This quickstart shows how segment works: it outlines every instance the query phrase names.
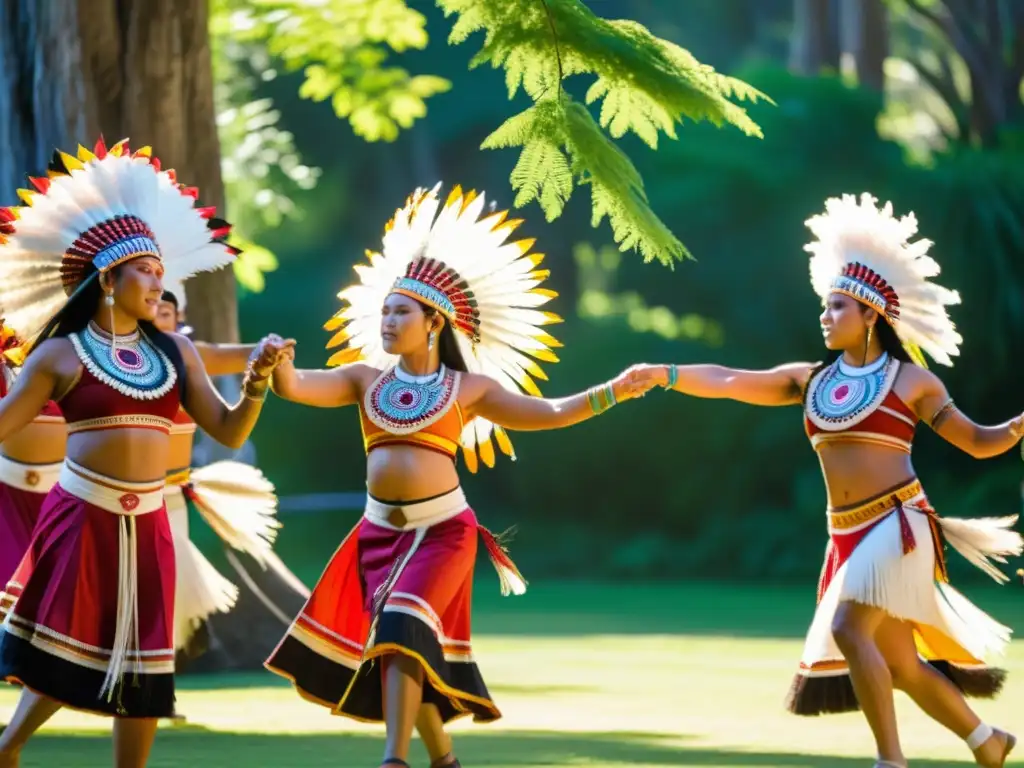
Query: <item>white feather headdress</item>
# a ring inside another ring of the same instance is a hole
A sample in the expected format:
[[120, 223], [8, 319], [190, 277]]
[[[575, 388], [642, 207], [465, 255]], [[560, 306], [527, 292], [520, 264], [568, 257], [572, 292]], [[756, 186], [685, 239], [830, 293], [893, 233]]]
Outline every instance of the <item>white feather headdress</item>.
[[[345, 346], [328, 360], [328, 366], [363, 360], [374, 367], [387, 368], [398, 360], [384, 351], [380, 335], [380, 312], [387, 295], [397, 291], [437, 308], [450, 322], [470, 372], [489, 376], [511, 391], [541, 395], [533, 379], [548, 379], [534, 359], [551, 363], [559, 361], [550, 348], [562, 346], [540, 327], [562, 321], [558, 315], [538, 309], [558, 294], [538, 286], [549, 276], [546, 270], [536, 270], [544, 256], [530, 253], [534, 240], [507, 241], [521, 220], [507, 220], [507, 211], [485, 211], [485, 195], [455, 187], [442, 206], [438, 194], [440, 183], [430, 190], [417, 189], [385, 227], [382, 252], [367, 252], [369, 263], [354, 266], [360, 281], [337, 294], [345, 305], [324, 327], [336, 331], [327, 348]], [[461, 440], [468, 469], [477, 471], [477, 453], [486, 466], [494, 466], [495, 452], [491, 440], [492, 431], [501, 451], [515, 459], [511, 443], [504, 430], [479, 416], [465, 426]]]
[[198, 190], [179, 184], [173, 170], [163, 171], [148, 146], [133, 153], [125, 140], [108, 149], [101, 139], [92, 152], [80, 146], [76, 157], [56, 150], [44, 178], [28, 177], [33, 189], [17, 191], [23, 206], [0, 209], [0, 306], [7, 322], [31, 342], [80, 285], [97, 272], [103, 273], [128, 260], [147, 255], [160, 257], [168, 279], [179, 282], [198, 272], [218, 269], [230, 263], [239, 252], [224, 242], [231, 226], [214, 216], [215, 209], [196, 207]]
[[951, 357], [958, 355], [962, 338], [947, 313], [946, 306], [960, 303], [960, 294], [928, 280], [940, 273], [940, 266], [928, 253], [932, 243], [925, 239], [909, 241], [917, 232], [917, 221], [913, 213], [899, 218], [894, 217], [891, 202], [876, 208], [876, 198], [865, 192], [858, 201], [852, 194], [826, 200], [825, 213], [811, 218], [805, 223], [817, 239], [804, 247], [811, 253], [810, 272], [813, 289], [823, 300], [832, 292], [843, 293], [876, 309], [894, 329], [909, 353], [923, 362], [919, 351], [924, 351], [937, 362], [949, 366], [953, 364]]

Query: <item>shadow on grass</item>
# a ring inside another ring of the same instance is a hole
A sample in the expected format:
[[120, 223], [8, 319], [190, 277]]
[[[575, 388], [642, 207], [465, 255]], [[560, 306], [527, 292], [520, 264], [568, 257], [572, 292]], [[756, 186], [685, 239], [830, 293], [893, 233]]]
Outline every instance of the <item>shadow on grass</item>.
[[[724, 768], [868, 768], [871, 759], [684, 746], [693, 737], [626, 733], [585, 733], [565, 734], [533, 731], [505, 732], [488, 735], [477, 732], [456, 734], [456, 748], [461, 761], [468, 766], [516, 767], [600, 763], [612, 765], [689, 766], [717, 766]], [[380, 765], [383, 737], [370, 734], [300, 734], [272, 735], [220, 733], [187, 726], [160, 731], [148, 768], [183, 768], [188, 765], [215, 768], [373, 768]], [[110, 743], [108, 737], [73, 734], [37, 737], [25, 750], [21, 768], [41, 768], [59, 765], [63, 768], [93, 768], [110, 764]], [[415, 743], [410, 762], [415, 766], [425, 766], [428, 762], [421, 746]], [[950, 761], [914, 760], [915, 768], [939, 768], [951, 765]]]

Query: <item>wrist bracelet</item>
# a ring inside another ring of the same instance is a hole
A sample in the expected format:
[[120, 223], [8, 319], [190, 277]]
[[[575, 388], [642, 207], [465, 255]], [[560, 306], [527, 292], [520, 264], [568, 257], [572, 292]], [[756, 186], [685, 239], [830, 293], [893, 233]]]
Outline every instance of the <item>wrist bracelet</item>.
[[587, 392], [588, 402], [594, 415], [600, 415], [618, 403], [611, 383], [606, 383], [591, 388]]
[[678, 377], [679, 373], [677, 365], [670, 365], [668, 368], [667, 384], [665, 386], [666, 389], [673, 389], [678, 381]]

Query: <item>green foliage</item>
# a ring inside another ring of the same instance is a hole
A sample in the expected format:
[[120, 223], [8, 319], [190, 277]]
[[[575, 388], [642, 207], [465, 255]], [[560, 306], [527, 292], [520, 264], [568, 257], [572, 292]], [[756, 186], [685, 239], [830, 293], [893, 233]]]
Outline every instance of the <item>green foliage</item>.
[[260, 46], [238, 39], [234, 13], [236, 0], [215, 0], [211, 7], [210, 30], [214, 76], [214, 93], [222, 161], [222, 174], [229, 213], [236, 233], [234, 243], [245, 250], [234, 264], [236, 280], [247, 291], [260, 292], [265, 284], [264, 274], [277, 268], [275, 255], [254, 242], [265, 231], [278, 227], [285, 219], [300, 216], [300, 210], [292, 196], [315, 188], [321, 170], [303, 164], [291, 133], [278, 128], [280, 114], [270, 99], [255, 97], [259, 79], [270, 80], [275, 74], [266, 53]]
[[427, 113], [425, 99], [449, 89], [450, 83], [442, 78], [426, 75], [413, 76], [403, 68], [387, 65], [390, 53], [425, 48], [428, 39], [423, 15], [408, 7], [403, 0], [324, 0], [318, 3], [299, 0], [255, 0], [232, 13], [231, 22], [238, 40], [260, 43], [290, 71], [304, 70], [306, 78], [300, 90], [300, 96], [316, 101], [329, 100], [337, 116], [348, 121], [355, 133], [368, 141], [393, 141], [397, 135]]
[[[719, 73], [674, 44], [658, 38], [634, 21], [610, 21], [594, 15], [580, 0], [518, 0], [513, 6], [480, 0], [436, 0], [446, 14], [457, 16], [448, 42], [459, 45], [476, 32], [484, 32], [484, 41], [470, 66], [485, 64], [504, 69], [510, 100], [522, 88], [535, 104], [507, 121], [484, 141], [483, 148], [523, 147], [511, 177], [518, 208], [536, 200], [550, 222], [561, 214], [576, 184], [590, 184], [594, 227], [607, 216], [619, 249], [639, 251], [646, 261], [656, 259], [668, 266], [690, 253], [651, 209], [641, 177], [627, 156], [610, 139], [633, 133], [655, 150], [660, 133], [677, 139], [675, 126], [687, 119], [735, 126], [748, 136], [762, 136], [759, 128], [735, 101], [768, 98], [747, 84]], [[587, 105], [601, 104], [598, 120], [563, 90], [563, 81], [575, 75], [595, 76], [584, 98]]]

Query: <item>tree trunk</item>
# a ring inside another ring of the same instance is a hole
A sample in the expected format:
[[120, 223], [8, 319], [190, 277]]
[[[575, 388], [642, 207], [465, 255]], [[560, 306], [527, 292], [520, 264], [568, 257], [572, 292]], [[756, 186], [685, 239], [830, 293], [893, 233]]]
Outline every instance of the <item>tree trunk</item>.
[[841, 9], [841, 34], [843, 52], [851, 54], [858, 80], [862, 85], [880, 92], [884, 91], [884, 65], [889, 49], [888, 13], [883, 0], [842, 0]]
[[26, 174], [43, 175], [53, 149], [71, 145], [87, 132], [81, 57], [82, 52], [78, 39], [66, 33], [77, 26], [77, 9], [75, 3], [49, 0], [4, 0], [0, 5], [0, 116], [0, 205], [17, 204], [15, 190], [24, 187]]
[[[220, 166], [220, 150], [215, 118], [207, 0], [78, 0], [90, 11], [82, 16], [81, 31], [89, 65], [88, 82], [99, 128], [108, 139], [130, 138], [134, 147], [151, 145], [165, 168], [174, 168], [183, 182], [199, 188], [202, 205], [214, 205], [222, 213], [225, 205]], [[214, 273], [202, 274], [187, 282], [189, 323], [196, 329], [196, 338], [213, 341], [232, 342], [238, 341], [237, 300], [233, 270], [226, 268]]]
[[837, 10], [834, 3], [829, 0], [794, 0], [794, 11], [793, 30], [791, 36], [789, 65], [791, 70], [798, 74], [811, 76], [819, 74], [823, 69], [830, 68], [837, 71], [839, 67], [840, 49], [838, 37]]

